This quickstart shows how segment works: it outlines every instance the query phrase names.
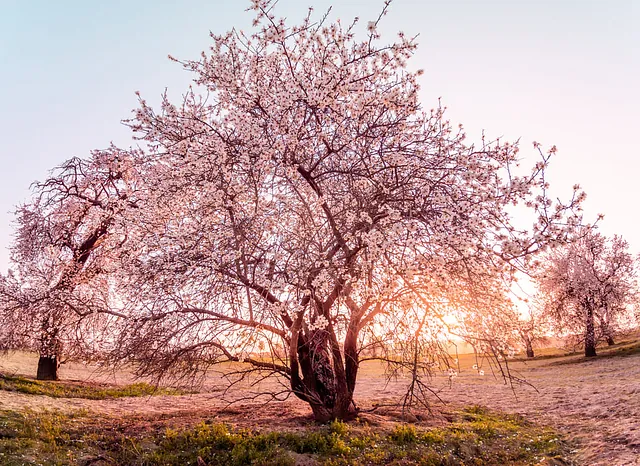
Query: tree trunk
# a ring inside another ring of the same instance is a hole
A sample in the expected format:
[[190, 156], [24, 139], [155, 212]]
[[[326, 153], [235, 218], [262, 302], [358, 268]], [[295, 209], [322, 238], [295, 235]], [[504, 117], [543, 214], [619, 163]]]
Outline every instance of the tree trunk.
[[524, 337], [526, 349], [526, 354], [527, 358], [532, 358], [535, 356], [534, 353], [534, 349], [533, 349], [531, 340], [528, 335], [525, 335]]
[[609, 346], [616, 344], [613, 337], [613, 332], [609, 323], [609, 314], [607, 309], [605, 307], [605, 312], [599, 317], [600, 321], [600, 330], [602, 335]]
[[529, 344], [528, 343], [526, 350], [526, 354], [527, 358], [534, 358], [535, 354], [534, 355], [534, 351], [531, 345]]
[[353, 420], [358, 413], [353, 402], [352, 392], [345, 390], [345, 383], [336, 383], [337, 374], [327, 353], [322, 354], [317, 352], [311, 356], [302, 356], [309, 359], [300, 363], [304, 377], [304, 385], [307, 393], [306, 400], [310, 405], [316, 421], [324, 423], [337, 419], [342, 420]]
[[586, 320], [585, 343], [585, 357], [596, 357], [596, 339], [595, 332], [594, 315], [593, 311], [590, 306], [587, 306], [586, 313]]
[[56, 356], [50, 356], [40, 355], [38, 363], [37, 372], [37, 380], [58, 380], [58, 366], [59, 368], [58, 360]]
[[42, 323], [42, 328], [40, 336], [39, 353], [39, 358], [37, 372], [37, 380], [58, 380], [58, 372], [60, 355], [62, 354], [62, 344], [58, 337], [59, 327], [56, 323], [53, 316], [48, 316]]
[[[330, 332], [321, 330], [312, 332], [306, 339], [302, 333], [291, 341], [297, 340], [298, 348], [292, 366], [291, 388], [297, 397], [309, 403], [316, 421], [324, 423], [337, 419], [342, 420], [352, 420], [357, 416], [358, 411], [353, 401], [353, 388], [355, 384], [355, 373], [350, 377], [346, 376], [345, 365], [335, 341], [331, 337]], [[349, 354], [347, 364], [348, 368], [355, 372], [353, 365], [357, 367], [357, 360]], [[298, 367], [302, 377], [297, 376]]]

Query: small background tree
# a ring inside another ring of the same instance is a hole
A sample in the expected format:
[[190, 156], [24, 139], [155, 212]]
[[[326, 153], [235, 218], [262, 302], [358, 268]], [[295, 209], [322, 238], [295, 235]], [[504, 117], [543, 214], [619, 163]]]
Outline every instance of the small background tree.
[[117, 242], [117, 235], [112, 234], [117, 222], [117, 214], [124, 204], [131, 206], [126, 179], [132, 180], [130, 167], [118, 151], [95, 152], [90, 160], [72, 159], [66, 162], [46, 181], [34, 185], [33, 200], [19, 208], [16, 214], [16, 235], [11, 250], [12, 269], [8, 275], [0, 277], [0, 318], [6, 331], [2, 336], [4, 347], [33, 350], [39, 353], [37, 378], [43, 380], [57, 380], [61, 357], [91, 357], [103, 329], [114, 327], [111, 317], [109, 275], [111, 264], [108, 254]]
[[548, 314], [544, 312], [541, 307], [534, 302], [528, 305], [525, 311], [517, 317], [515, 331], [522, 345], [524, 346], [527, 358], [533, 358], [535, 355], [535, 346], [544, 342], [553, 333], [553, 326]]
[[638, 304], [636, 277], [637, 273], [637, 261], [628, 250], [628, 243], [620, 237], [607, 238], [592, 230], [583, 230], [582, 236], [570, 244], [552, 249], [540, 262], [536, 277], [541, 307], [560, 329], [582, 334], [586, 357], [595, 356], [597, 342], [600, 336], [613, 345], [613, 338], [618, 322], [632, 315]]

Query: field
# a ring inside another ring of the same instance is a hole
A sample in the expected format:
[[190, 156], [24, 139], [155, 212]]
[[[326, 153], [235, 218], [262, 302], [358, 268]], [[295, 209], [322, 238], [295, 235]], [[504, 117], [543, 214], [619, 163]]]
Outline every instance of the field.
[[364, 411], [357, 422], [347, 425], [339, 422], [326, 426], [315, 425], [305, 404], [292, 399], [264, 404], [262, 399], [250, 400], [252, 391], [266, 390], [273, 382], [265, 381], [252, 388], [246, 383], [225, 394], [220, 378], [212, 373], [196, 393], [158, 389], [135, 379], [125, 371], [110, 373], [77, 364], [62, 365], [61, 382], [37, 383], [25, 377], [35, 373], [36, 356], [24, 353], [11, 353], [0, 359], [0, 455], [0, 464], [81, 464], [88, 465], [139, 464], [296, 464], [303, 465], [326, 464], [455, 464], [632, 465], [640, 462], [640, 343], [628, 340], [610, 348], [603, 348], [598, 358], [586, 360], [579, 355], [563, 355], [556, 351], [544, 351], [534, 360], [513, 359], [509, 367], [532, 385], [506, 386], [485, 362], [483, 377], [474, 368], [472, 355], [459, 356], [459, 376], [451, 381], [443, 375], [435, 375], [431, 382], [442, 402], [433, 397], [432, 410], [405, 415], [390, 405], [407, 384], [401, 379], [386, 382], [380, 364], [362, 364], [356, 398]]

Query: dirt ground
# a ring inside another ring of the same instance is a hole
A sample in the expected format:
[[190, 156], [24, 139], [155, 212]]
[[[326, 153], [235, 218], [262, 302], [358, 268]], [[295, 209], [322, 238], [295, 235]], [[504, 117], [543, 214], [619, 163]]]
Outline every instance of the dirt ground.
[[[468, 357], [461, 357], [461, 371], [451, 383], [443, 374], [433, 377], [431, 384], [445, 404], [433, 399], [434, 407], [449, 409], [474, 404], [484, 405], [492, 409], [521, 414], [527, 419], [556, 428], [576, 444], [576, 460], [583, 465], [640, 465], [640, 353], [628, 356], [607, 358], [585, 361], [576, 357], [511, 362], [511, 368], [536, 388], [521, 384], [513, 389], [499, 377], [494, 377], [489, 367], [485, 364], [486, 375], [481, 376], [470, 365], [474, 362]], [[244, 427], [277, 427], [300, 428], [311, 421], [309, 409], [305, 404], [292, 398], [284, 402], [273, 402], [262, 407], [262, 401], [243, 399], [255, 391], [262, 391], [273, 387], [273, 382], [267, 382], [251, 387], [245, 382], [223, 396], [221, 379], [213, 375], [206, 380], [200, 393], [182, 396], [161, 396], [107, 400], [61, 399], [0, 391], [0, 409], [20, 410], [25, 408], [70, 410], [85, 409], [105, 415], [119, 416], [134, 415], [173, 417], [178, 422], [181, 417], [205, 416]], [[384, 381], [381, 366], [366, 362], [361, 368], [356, 393], [356, 400], [363, 409], [393, 401], [406, 387], [407, 380]], [[94, 367], [70, 364], [61, 368], [61, 379], [124, 384], [134, 379], [128, 372], [105, 373]], [[0, 372], [31, 375], [35, 373], [36, 358], [30, 354], [15, 353], [0, 358]], [[389, 413], [382, 408], [366, 415], [370, 422], [389, 422]], [[429, 423], [440, 423], [437, 414]], [[239, 399], [230, 406], [227, 401]]]
[[509, 388], [490, 379], [477, 380], [478, 376], [460, 377], [450, 390], [445, 390], [440, 394], [447, 402], [467, 404], [475, 403], [509, 412], [522, 414], [525, 418], [555, 427], [578, 443], [577, 459], [581, 465], [629, 465], [640, 464], [640, 355], [626, 357], [596, 360], [564, 365], [541, 363], [516, 364], [517, 368], [527, 380], [535, 386], [539, 392], [527, 387], [516, 388], [515, 395]]

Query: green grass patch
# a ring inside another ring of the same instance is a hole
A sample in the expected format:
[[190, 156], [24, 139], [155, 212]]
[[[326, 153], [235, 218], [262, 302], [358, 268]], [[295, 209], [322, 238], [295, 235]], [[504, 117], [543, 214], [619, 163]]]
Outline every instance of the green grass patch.
[[0, 390], [12, 391], [34, 395], [44, 395], [57, 398], [80, 398], [96, 400], [126, 397], [138, 397], [160, 395], [182, 395], [188, 392], [175, 389], [157, 387], [147, 383], [138, 383], [122, 386], [105, 386], [56, 381], [40, 381], [18, 376], [0, 376]]
[[597, 347], [597, 356], [588, 358], [582, 355], [582, 356], [552, 362], [548, 365], [563, 365], [576, 364], [603, 359], [634, 356], [640, 354], [640, 342], [629, 343], [623, 343], [611, 346], [612, 347]]
[[33, 464], [56, 465], [90, 464], [165, 465], [295, 465], [297, 461], [309, 465], [340, 466], [409, 465], [528, 465], [541, 464], [552, 459], [569, 464], [568, 447], [553, 430], [531, 424], [520, 417], [493, 413], [477, 406], [453, 414], [453, 420], [445, 427], [429, 428], [399, 423], [389, 430], [372, 427], [363, 421], [347, 424], [337, 421], [325, 426], [311, 426], [303, 432], [265, 432], [235, 429], [227, 425], [205, 421], [198, 424], [177, 429], [167, 428], [166, 423], [153, 426], [146, 420], [99, 419], [84, 412], [68, 415], [52, 412], [0, 412], [0, 465]]

